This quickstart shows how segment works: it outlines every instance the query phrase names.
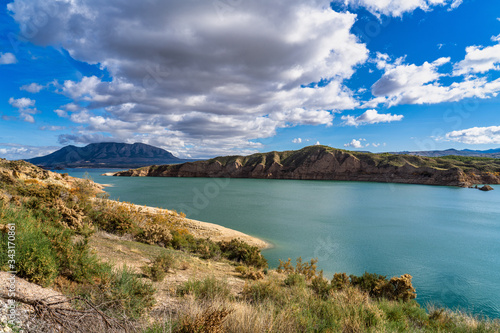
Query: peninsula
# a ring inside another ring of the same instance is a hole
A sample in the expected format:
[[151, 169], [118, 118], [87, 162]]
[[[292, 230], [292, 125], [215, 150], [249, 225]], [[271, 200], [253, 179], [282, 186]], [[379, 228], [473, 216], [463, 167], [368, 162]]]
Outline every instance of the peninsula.
[[378, 154], [349, 151], [319, 145], [306, 147], [300, 150], [294, 151], [259, 153], [248, 156], [233, 156], [219, 157], [208, 160], [172, 165], [155, 165], [108, 174], [115, 176], [183, 177], [211, 177], [277, 179], [359, 181], [434, 185], [469, 187], [475, 184], [500, 184], [500, 160], [492, 158], [482, 158], [458, 156], [430, 157], [384, 153]]

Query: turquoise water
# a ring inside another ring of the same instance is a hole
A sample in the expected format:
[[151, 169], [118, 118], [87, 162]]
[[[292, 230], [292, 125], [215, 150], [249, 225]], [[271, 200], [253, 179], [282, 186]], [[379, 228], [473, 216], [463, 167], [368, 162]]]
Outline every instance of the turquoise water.
[[[429, 302], [451, 308], [458, 308], [493, 318], [500, 318], [500, 185], [490, 192], [449, 187], [355, 182], [186, 178], [137, 178], [103, 177], [98, 174], [107, 170], [88, 170], [94, 181], [113, 185], [106, 189], [112, 198], [139, 204], [169, 208], [185, 212], [189, 218], [215, 223], [259, 237], [272, 243], [274, 247], [263, 252], [272, 267], [276, 267], [279, 259], [302, 257], [307, 260], [314, 257], [319, 258], [319, 265], [330, 277], [335, 271], [359, 275], [366, 271], [391, 276], [408, 273], [412, 275], [418, 301], [424, 305]], [[70, 175], [81, 176], [85, 170], [69, 170]]]

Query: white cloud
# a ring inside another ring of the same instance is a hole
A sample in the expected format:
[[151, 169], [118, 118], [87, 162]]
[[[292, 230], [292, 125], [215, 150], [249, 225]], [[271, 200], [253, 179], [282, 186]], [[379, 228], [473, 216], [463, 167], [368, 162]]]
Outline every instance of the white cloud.
[[491, 70], [500, 70], [500, 35], [492, 37], [492, 40], [498, 43], [495, 45], [486, 47], [476, 46], [470, 46], [466, 48], [466, 54], [465, 59], [454, 65], [454, 75], [464, 75], [481, 73], [485, 73]]
[[344, 147], [357, 148], [364, 148], [364, 146], [361, 141], [364, 141], [364, 139], [358, 139], [360, 140], [353, 139], [350, 143], [344, 144]]
[[54, 111], [59, 117], [66, 118], [70, 116], [68, 114], [67, 111], [59, 109], [54, 110]]
[[384, 15], [397, 17], [401, 16], [405, 13], [410, 13], [417, 9], [420, 9], [426, 11], [432, 10], [433, 7], [438, 6], [449, 6], [449, 10], [457, 8], [462, 2], [462, 0], [344, 0], [345, 3], [355, 6], [362, 6], [377, 16]]
[[5, 158], [11, 160], [23, 159], [27, 159], [45, 155], [49, 154], [62, 147], [46, 146], [34, 146], [18, 144], [8, 143], [0, 143], [0, 157]]
[[344, 120], [343, 124], [349, 126], [356, 126], [370, 124], [384, 123], [387, 122], [400, 121], [405, 117], [402, 115], [380, 114], [374, 109], [368, 110], [360, 116], [356, 117], [349, 115], [340, 117]]
[[67, 129], [63, 126], [42, 126], [38, 128], [43, 131], [61, 131]]
[[500, 144], [500, 126], [491, 126], [489, 127], [476, 127], [462, 130], [454, 131], [450, 132], [445, 135], [445, 140], [463, 143], [468, 144]]
[[[107, 126], [96, 126], [95, 110], [104, 108], [107, 114], [103, 117], [109, 125], [103, 133], [116, 139], [132, 137], [137, 134], [131, 129], [138, 123], [156, 129], [152, 134], [140, 132], [142, 142], [160, 140], [164, 137], [177, 137], [187, 146], [210, 149], [209, 144], [224, 146], [226, 137], [255, 150], [254, 139], [273, 136], [278, 128], [301, 125], [331, 125], [334, 113], [359, 106], [353, 92], [343, 84], [368, 57], [368, 49], [350, 32], [357, 16], [348, 12], [338, 13], [331, 9], [327, 0], [247, 1], [231, 5], [231, 11], [221, 13], [216, 10], [212, 1], [186, 0], [131, 2], [124, 6], [122, 2], [90, 0], [84, 1], [16, 0], [7, 6], [21, 27], [33, 21], [41, 10], [51, 9], [54, 14], [49, 24], [38, 28], [38, 32], [30, 41], [39, 45], [56, 45], [67, 49], [74, 59], [100, 65], [108, 70], [112, 78], [108, 83], [94, 76], [83, 78], [79, 81], [66, 81], [56, 85], [57, 91], [74, 100], [66, 107], [62, 105], [59, 109], [78, 113], [84, 104], [90, 115], [80, 129], [71, 135], [71, 139], [81, 135], [84, 140], [99, 139], [99, 134], [93, 130]], [[330, 84], [322, 87], [308, 85], [326, 78]]]
[[445, 75], [440, 73], [438, 69], [445, 64], [449, 63], [450, 58], [441, 58], [431, 63], [426, 62], [419, 66], [412, 64], [408, 65], [403, 63], [402, 57], [391, 63], [386, 59], [378, 58], [377, 63], [377, 67], [385, 71], [382, 77], [372, 87], [372, 94], [376, 97], [362, 106], [374, 108], [381, 104], [385, 105], [389, 107], [404, 104], [433, 104], [445, 102], [455, 102], [467, 98], [477, 97], [478, 98], [486, 98], [495, 97], [500, 91], [500, 78], [489, 82], [487, 78], [470, 76], [460, 81], [451, 83], [449, 86], [444, 86], [438, 81]]
[[28, 85], [24, 85], [20, 87], [20, 90], [24, 90], [31, 93], [37, 93], [40, 91], [45, 87], [41, 85], [36, 83], [32, 83]]
[[32, 115], [40, 112], [35, 108], [31, 108], [35, 106], [35, 100], [32, 100], [28, 98], [24, 98], [14, 99], [12, 96], [9, 100], [9, 104], [18, 109], [19, 115], [20, 113], [20, 118], [25, 121], [30, 123], [34, 123], [35, 121], [34, 117]]
[[28, 98], [24, 98], [14, 99], [12, 96], [9, 100], [9, 105], [10, 103], [13, 107], [21, 109], [28, 108], [34, 106], [36, 101]]
[[292, 140], [292, 143], [298, 143], [298, 144], [302, 143], [302, 139], [300, 138], [296, 138]]
[[0, 53], [0, 65], [14, 64], [17, 63], [17, 60], [14, 54], [10, 53]]

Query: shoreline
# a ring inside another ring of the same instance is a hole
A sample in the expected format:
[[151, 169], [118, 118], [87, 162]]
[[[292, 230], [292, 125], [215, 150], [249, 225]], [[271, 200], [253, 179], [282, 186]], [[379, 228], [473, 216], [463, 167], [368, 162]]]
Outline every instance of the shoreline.
[[255, 246], [262, 250], [273, 248], [272, 244], [259, 238], [246, 234], [242, 232], [219, 225], [214, 223], [195, 220], [183, 217], [182, 217], [177, 213], [172, 210], [130, 203], [125, 203], [113, 200], [105, 199], [115, 204], [125, 206], [140, 212], [146, 212], [152, 214], [160, 214], [177, 215], [180, 219], [181, 226], [187, 229], [194, 236], [200, 238], [208, 238], [214, 241], [229, 241], [233, 239], [238, 239], [247, 243], [252, 246]]

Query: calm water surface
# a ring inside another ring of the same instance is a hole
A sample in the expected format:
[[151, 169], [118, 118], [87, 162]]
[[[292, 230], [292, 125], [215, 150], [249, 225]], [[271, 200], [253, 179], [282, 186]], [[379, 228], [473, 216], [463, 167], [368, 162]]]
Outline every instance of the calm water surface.
[[99, 176], [104, 170], [65, 170], [74, 176], [81, 176], [88, 171], [95, 181], [113, 185], [106, 189], [112, 198], [144, 205], [157, 206], [185, 212], [189, 218], [215, 223], [259, 237], [272, 243], [274, 247], [263, 252], [272, 267], [276, 267], [279, 259], [296, 258], [300, 256], [304, 259], [318, 258], [320, 267], [330, 276], [336, 271], [359, 275], [366, 271], [391, 276], [408, 273], [412, 275], [420, 303], [424, 305], [430, 302], [452, 308], [458, 308], [495, 318], [500, 318], [500, 185], [490, 192], [449, 187], [351, 182], [237, 179], [175, 178], [128, 178]]

